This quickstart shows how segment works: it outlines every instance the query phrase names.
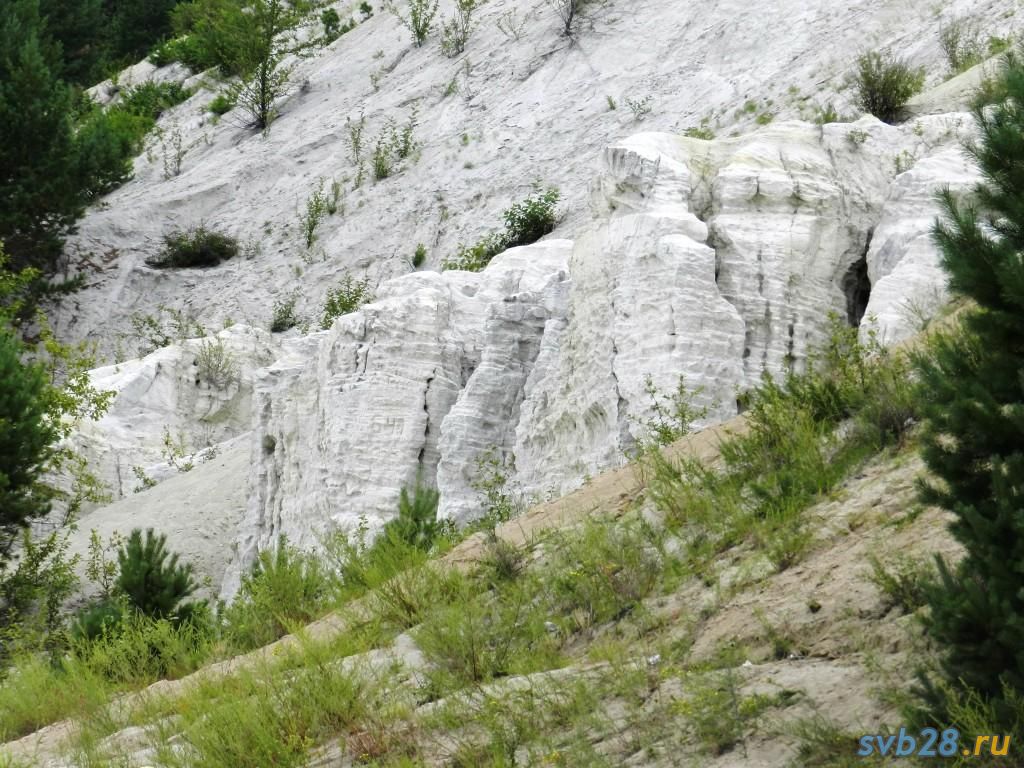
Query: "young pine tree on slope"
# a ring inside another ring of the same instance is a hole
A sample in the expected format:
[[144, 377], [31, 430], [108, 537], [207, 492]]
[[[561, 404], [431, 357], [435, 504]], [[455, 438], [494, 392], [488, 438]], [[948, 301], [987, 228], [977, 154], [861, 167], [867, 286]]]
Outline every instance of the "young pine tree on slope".
[[980, 693], [1001, 723], [1012, 725], [1016, 716], [1010, 701], [1024, 690], [1024, 59], [1011, 55], [1002, 76], [1008, 98], [1002, 104], [975, 112], [980, 138], [969, 150], [985, 177], [970, 203], [959, 202], [947, 191], [941, 195], [946, 218], [934, 230], [952, 291], [978, 304], [964, 319], [960, 331], [937, 340], [930, 353], [917, 359], [926, 422], [922, 438], [924, 460], [937, 481], [922, 484], [922, 499], [955, 513], [951, 531], [967, 551], [956, 569], [939, 560], [939, 580], [930, 587], [928, 633], [943, 649], [944, 672], [953, 691]]

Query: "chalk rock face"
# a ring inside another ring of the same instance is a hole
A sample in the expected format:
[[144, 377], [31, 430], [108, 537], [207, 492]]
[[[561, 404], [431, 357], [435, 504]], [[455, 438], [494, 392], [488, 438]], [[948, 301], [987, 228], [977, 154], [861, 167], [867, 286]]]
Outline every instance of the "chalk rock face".
[[[940, 266], [939, 253], [932, 236], [934, 226], [941, 213], [936, 197], [937, 191], [947, 186], [958, 198], [966, 195], [982, 178], [958, 143], [954, 142], [941, 151], [918, 159], [911, 153], [900, 158], [901, 163], [910, 167], [899, 174], [890, 188], [866, 258], [867, 274], [872, 287], [861, 336], [874, 329], [883, 343], [896, 343], [921, 331], [948, 300], [945, 274]], [[917, 122], [932, 133], [943, 132], [960, 140], [967, 138], [972, 130], [970, 121], [964, 114], [923, 118]]]
[[[256, 376], [250, 500], [240, 533], [238, 564], [225, 589], [254, 552], [284, 535], [307, 548], [329, 527], [353, 528], [362, 516], [373, 531], [394, 515], [399, 491], [420, 480], [441, 490], [440, 516], [464, 521], [482, 514], [480, 494], [474, 488], [482, 458], [501, 460], [513, 488], [528, 500], [566, 492], [588, 475], [618, 464], [645, 437], [654, 412], [648, 381], [664, 396], [675, 391], [681, 377], [708, 424], [735, 414], [737, 392], [754, 385], [764, 370], [776, 375], [803, 366], [810, 351], [826, 337], [830, 311], [854, 323], [875, 306], [894, 333], [893, 308], [912, 291], [936, 290], [935, 252], [926, 236], [935, 208], [927, 191], [943, 183], [968, 184], [958, 146], [962, 138], [956, 118], [926, 117], [913, 126], [892, 127], [868, 117], [850, 125], [779, 124], [733, 140], [703, 141], [666, 134], [642, 134], [609, 147], [591, 193], [592, 221], [574, 241], [548, 240], [498, 256], [482, 273], [414, 273], [383, 283], [376, 301], [336, 321], [331, 330], [288, 342], [283, 357]], [[879, 299], [872, 283], [886, 287]]]
[[[284, 535], [299, 546], [314, 547], [320, 534], [330, 527], [353, 528], [362, 517], [373, 530], [394, 515], [400, 490], [422, 478], [424, 483], [459, 483], [463, 450], [492, 440], [513, 421], [521, 391], [547, 317], [561, 308], [570, 242], [553, 240], [532, 246], [513, 249], [495, 259], [485, 272], [415, 273], [387, 282], [374, 302], [336, 320], [332, 329], [289, 343], [282, 358], [259, 374], [255, 389], [254, 430], [250, 500], [241, 535], [241, 560]], [[454, 409], [461, 396], [476, 405]], [[444, 450], [448, 469], [437, 471]]]
[[145, 357], [91, 371], [92, 382], [98, 389], [116, 392], [112, 405], [101, 420], [85, 423], [72, 440], [88, 461], [91, 469], [106, 484], [115, 500], [131, 494], [142, 485], [132, 468], [137, 466], [153, 482], [178, 473], [168, 462], [167, 436], [179, 450], [178, 464], [198, 463], [221, 443], [250, 431], [252, 386], [255, 371], [274, 361], [278, 351], [267, 331], [236, 325], [210, 338], [190, 340], [164, 347]]

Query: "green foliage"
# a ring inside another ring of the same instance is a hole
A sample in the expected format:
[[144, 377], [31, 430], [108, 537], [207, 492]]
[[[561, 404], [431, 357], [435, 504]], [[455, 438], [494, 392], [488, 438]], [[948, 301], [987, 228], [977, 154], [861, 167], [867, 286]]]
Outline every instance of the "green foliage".
[[497, 526], [519, 515], [523, 506], [520, 500], [513, 492], [510, 486], [509, 470], [499, 452], [492, 447], [477, 457], [475, 470], [471, 485], [481, 499], [482, 513], [473, 523], [472, 527], [482, 530], [492, 530]]
[[59, 256], [63, 239], [82, 208], [77, 182], [75, 141], [71, 122], [72, 98], [70, 89], [58, 79], [60, 69], [59, 50], [46, 40], [36, 0], [11, 0], [0, 14], [0, 169], [0, 234], [15, 269], [33, 265], [50, 271]]
[[983, 50], [978, 23], [976, 19], [968, 17], [960, 17], [954, 19], [940, 30], [940, 45], [947, 59], [951, 72], [955, 74], [962, 72], [980, 62], [983, 56]]
[[293, 293], [281, 299], [275, 300], [272, 310], [272, 318], [269, 330], [273, 333], [281, 333], [289, 330], [299, 324], [300, 320], [296, 313], [297, 294]]
[[300, 218], [300, 224], [304, 237], [306, 248], [311, 248], [316, 238], [316, 231], [323, 219], [328, 215], [332, 215], [338, 210], [340, 191], [340, 186], [337, 182], [333, 183], [330, 195], [324, 192], [324, 179], [320, 178], [316, 189], [307, 200], [304, 214]]
[[315, 44], [316, 40], [300, 41], [297, 30], [303, 25], [308, 4], [304, 2], [289, 3], [284, 0], [193, 0], [175, 9], [174, 27], [187, 43], [178, 45], [175, 52], [192, 60], [184, 62], [195, 69], [217, 66], [223, 74], [240, 76], [241, 80], [232, 90], [229, 98], [237, 104], [250, 119], [252, 126], [266, 131], [277, 116], [276, 103], [291, 90], [291, 75], [294, 65], [285, 63], [290, 55], [298, 54]]
[[307, 644], [281, 658], [280, 664], [267, 663], [233, 677], [226, 686], [222, 681], [199, 686], [174, 707], [175, 719], [180, 718], [182, 749], [165, 749], [158, 763], [169, 768], [225, 768], [232, 766], [276, 766], [280, 768], [299, 768], [308, 762], [310, 748], [344, 733], [346, 744], [355, 738], [360, 726], [382, 709], [381, 694], [361, 676], [336, 661], [329, 647]]
[[972, 202], [960, 202], [947, 190], [941, 196], [946, 218], [935, 226], [935, 236], [952, 291], [974, 301], [978, 309], [968, 312], [954, 333], [937, 336], [927, 353], [916, 356], [925, 421], [921, 443], [924, 460], [937, 481], [922, 484], [922, 500], [955, 513], [951, 531], [967, 553], [955, 570], [940, 560], [939, 578], [928, 592], [927, 632], [944, 649], [944, 671], [951, 687], [976, 693], [994, 707], [996, 719], [1009, 725], [1014, 715], [1005, 691], [1024, 692], [1024, 659], [1018, 639], [1024, 631], [1024, 574], [1007, 564], [1024, 562], [1024, 518], [1020, 513], [1020, 489], [1024, 479], [1024, 403], [1019, 372], [1024, 364], [1024, 279], [1020, 255], [1024, 248], [1024, 176], [1020, 172], [1024, 146], [1024, 64], [1013, 58], [1002, 75], [1009, 101], [975, 113], [980, 139], [970, 150], [986, 181], [977, 187]]
[[441, 50], [444, 55], [450, 58], [455, 58], [464, 52], [473, 28], [473, 15], [477, 8], [477, 0], [456, 0], [454, 13], [450, 20], [442, 23], [441, 36]]
[[116, 109], [104, 110], [96, 107], [82, 122], [76, 135], [79, 185], [83, 199], [92, 201], [116, 188], [132, 177], [132, 158], [141, 150], [142, 140], [154, 124], [149, 118]]
[[0, 561], [5, 560], [20, 530], [32, 520], [43, 516], [49, 511], [51, 497], [45, 486], [40, 483], [40, 472], [51, 460], [53, 445], [59, 434], [49, 419], [46, 395], [50, 387], [43, 364], [22, 362], [23, 346], [11, 329], [0, 323]]
[[181, 62], [197, 72], [217, 67], [223, 76], [236, 76], [246, 74], [251, 66], [245, 50], [245, 35], [240, 32], [245, 22], [243, 4], [234, 0], [191, 0], [179, 4], [172, 13], [172, 22], [177, 36], [161, 46], [153, 53], [162, 60], [175, 60]]
[[122, 93], [119, 100], [114, 108], [118, 111], [147, 118], [152, 121], [158, 119], [165, 111], [182, 102], [190, 96], [191, 92], [176, 83], [163, 83], [147, 82], [134, 87]]
[[27, 528], [21, 531], [20, 550], [16, 559], [9, 563], [0, 558], [0, 663], [6, 662], [10, 654], [42, 648], [53, 653], [63, 642], [63, 604], [71, 596], [78, 584], [75, 568], [79, 559], [68, 555], [68, 532], [55, 531], [38, 539], [34, 539]]
[[82, 674], [79, 670], [85, 667], [89, 674], [97, 676], [119, 688], [133, 688], [151, 683], [156, 680], [179, 677], [195, 670], [211, 654], [213, 637], [204, 605], [192, 614], [189, 621], [183, 622], [148, 616], [142, 613], [125, 609], [117, 623], [105, 625], [98, 635], [88, 636], [83, 634], [73, 639], [70, 645], [71, 658], [66, 663], [67, 674]]
[[560, 197], [558, 190], [552, 188], [542, 192], [538, 192], [513, 205], [503, 213], [505, 227], [504, 248], [508, 248], [530, 244], [553, 231], [557, 220], [556, 207]]
[[497, 255], [508, 248], [530, 244], [553, 231], [557, 221], [557, 204], [560, 198], [558, 190], [551, 188], [543, 192], [537, 192], [502, 212], [505, 225], [505, 232], [489, 234], [473, 246], [461, 246], [456, 256], [443, 260], [442, 269], [458, 269], [470, 271], [480, 271]]
[[687, 389], [683, 375], [679, 375], [676, 390], [669, 395], [663, 394], [656, 386], [651, 375], [647, 374], [644, 380], [644, 390], [651, 402], [650, 410], [652, 414], [646, 421], [638, 421], [645, 433], [636, 443], [635, 450], [638, 454], [649, 448], [669, 445], [691, 432], [695, 423], [707, 417], [708, 407], [696, 407], [692, 401], [703, 394], [703, 388], [699, 387], [692, 392]]
[[213, 114], [221, 116], [232, 110], [236, 105], [235, 99], [233, 95], [229, 93], [220, 93], [209, 103], [208, 110]]
[[428, 552], [444, 529], [437, 521], [437, 511], [440, 495], [437, 490], [417, 484], [411, 496], [406, 488], [401, 489], [397, 517], [385, 525], [383, 536], [397, 538], [405, 543]]
[[869, 51], [857, 59], [857, 70], [853, 78], [853, 82], [856, 102], [862, 109], [883, 121], [891, 124], [899, 121], [905, 105], [910, 98], [921, 91], [924, 85], [925, 73], [923, 68], [913, 69], [901, 58], [875, 51]]
[[362, 305], [372, 301], [373, 296], [368, 279], [357, 280], [347, 273], [336, 288], [329, 289], [321, 315], [321, 329], [326, 330], [330, 328], [336, 318], [354, 312]]
[[215, 266], [238, 255], [239, 249], [237, 241], [233, 238], [200, 225], [188, 230], [180, 230], [164, 235], [164, 245], [159, 255], [146, 261], [147, 265], [156, 268], [206, 268]]
[[617, 520], [613, 522], [595, 522], [574, 531], [554, 536], [547, 547], [551, 554], [541, 576], [549, 592], [549, 613], [568, 619], [565, 629], [569, 632], [584, 630], [621, 619], [635, 609], [657, 584], [663, 565], [657, 551], [652, 545], [651, 531], [640, 524]]
[[148, 57], [150, 62], [159, 67], [167, 66], [175, 62], [183, 63], [194, 71], [200, 71], [204, 68], [206, 52], [201, 48], [199, 39], [195, 36], [187, 35], [173, 37], [158, 44], [153, 48]]
[[586, 9], [594, 4], [595, 0], [547, 0], [555, 11], [562, 23], [562, 34], [567, 37], [572, 37], [575, 33]]
[[740, 682], [734, 669], [721, 672], [711, 673], [689, 681], [687, 687], [687, 695], [678, 702], [675, 707], [694, 737], [710, 755], [722, 755], [744, 740], [746, 732], [766, 710], [779, 703], [778, 699], [762, 694], [743, 696], [739, 690]]
[[182, 602], [197, 589], [190, 564], [180, 564], [178, 554], [167, 551], [165, 535], [157, 534], [151, 529], [146, 530], [144, 539], [141, 529], [134, 529], [118, 552], [117, 558], [119, 571], [116, 586], [118, 594], [124, 595], [130, 606], [147, 616], [154, 618], [174, 618], [184, 622], [198, 610], [200, 604]]
[[431, 612], [415, 634], [417, 643], [432, 666], [427, 674], [432, 688], [439, 692], [473, 685], [511, 674], [522, 674], [558, 666], [558, 642], [546, 629], [544, 615], [533, 602], [533, 588], [539, 585], [513, 581], [499, 594], [476, 594], [468, 583], [464, 593], [445, 607]]
[[428, 36], [438, 9], [439, 0], [409, 0], [409, 11], [407, 16], [401, 12], [393, 2], [388, 2], [387, 9], [409, 30], [412, 35], [415, 46], [421, 47], [426, 40]]
[[894, 558], [888, 567], [873, 553], [868, 559], [871, 569], [870, 580], [878, 589], [883, 596], [887, 608], [896, 607], [907, 613], [912, 613], [926, 603], [926, 586], [933, 573], [930, 563], [905, 556]]
[[264, 551], [259, 554], [250, 573], [243, 578], [240, 590], [233, 603], [224, 610], [222, 617], [224, 623], [223, 637], [233, 649], [243, 651], [269, 644], [296, 628], [317, 618], [325, 612], [333, 597], [336, 586], [318, 558], [298, 551], [281, 536], [274, 551]]
[[204, 339], [201, 343], [195, 358], [195, 376], [197, 382], [203, 382], [219, 390], [223, 390], [239, 380], [239, 366], [234, 357], [224, 345], [220, 338], [212, 340]]
[[416, 248], [412, 261], [413, 268], [418, 269], [425, 263], [427, 256], [427, 248], [423, 243], [419, 243]]
[[321, 22], [324, 28], [324, 36], [327, 41], [332, 41], [338, 38], [341, 33], [341, 20], [337, 11], [333, 8], [327, 8], [321, 12], [320, 17]]
[[[668, 528], [679, 531], [686, 541], [686, 559], [693, 569], [710, 577], [717, 555], [745, 541], [757, 545], [777, 569], [787, 569], [801, 558], [813, 539], [802, 513], [811, 502], [834, 488], [862, 459], [884, 445], [898, 443], [917, 412], [895, 409], [897, 417], [890, 416], [890, 406], [880, 401], [911, 402], [912, 384], [905, 359], [886, 353], [873, 338], [866, 343], [859, 342], [856, 329], [845, 327], [835, 317], [829, 341], [807, 361], [805, 372], [790, 371], [780, 383], [766, 374], [759, 389], [747, 395], [747, 429], [721, 443], [722, 469], [715, 471], [692, 459], [673, 464], [656, 451], [645, 452], [643, 460], [651, 464], [650, 496], [666, 514]], [[855, 428], [836, 433], [839, 422], [852, 418]], [[901, 389], [895, 396], [890, 390], [897, 382]]]

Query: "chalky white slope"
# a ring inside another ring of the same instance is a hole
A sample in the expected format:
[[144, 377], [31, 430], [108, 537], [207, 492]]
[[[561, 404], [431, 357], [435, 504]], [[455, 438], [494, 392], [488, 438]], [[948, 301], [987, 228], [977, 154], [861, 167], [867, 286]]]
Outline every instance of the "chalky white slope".
[[[313, 320], [327, 288], [347, 269], [376, 283], [377, 300], [319, 333], [289, 338], [271, 365], [272, 344], [252, 330], [231, 329], [253, 337], [233, 414], [215, 438], [247, 441], [251, 459], [246, 506], [224, 587], [229, 595], [253, 553], [284, 535], [306, 547], [331, 527], [353, 528], [363, 516], [375, 528], [393, 514], [400, 489], [421, 479], [442, 491], [442, 514], [462, 520], [480, 513], [473, 481], [479, 459], [492, 451], [507, 462], [514, 486], [528, 498], [563, 493], [592, 473], [622, 461], [650, 412], [645, 380], [668, 392], [682, 374], [716, 421], [734, 413], [736, 394], [762, 373], [799, 365], [823, 335], [829, 311], [856, 320], [864, 311], [887, 341], [906, 337], [944, 295], [928, 231], [936, 213], [933, 191], [943, 184], [963, 191], [977, 179], [959, 150], [971, 124], [963, 113], [925, 114], [897, 128], [870, 119], [824, 125], [788, 120], [830, 100], [846, 113], [847, 96], [838, 90], [857, 50], [890, 43], [940, 73], [937, 29], [948, 18], [969, 10], [991, 21], [994, 35], [1014, 24], [1014, 2], [951, 3], [939, 16], [910, 2], [766, 3], [754, 14], [739, 4], [648, 1], [600, 6], [573, 43], [559, 36], [548, 5], [492, 1], [484, 6], [466, 57], [450, 62], [433, 46], [413, 49], [393, 18], [376, 16], [297, 69], [308, 85], [288, 99], [267, 138], [202, 114], [210, 93], [196, 95], [161, 122], [166, 134], [179, 129], [188, 148], [181, 175], [165, 180], [159, 139], [134, 179], [88, 214], [68, 251], [91, 283], [58, 318], [65, 334], [93, 339], [111, 353], [129, 333], [132, 313], [157, 314], [161, 304], [181, 309], [212, 328], [229, 319], [266, 327], [273, 299], [298, 291], [300, 311]], [[500, 255], [482, 274], [413, 272], [408, 262], [418, 241], [429, 245], [429, 265], [500, 224], [500, 210], [526, 194], [535, 179], [560, 187], [565, 197], [560, 227], [548, 240]], [[171, 429], [200, 426], [210, 392], [186, 393], [184, 372], [170, 374], [177, 383], [161, 401], [129, 397], [88, 436], [95, 445], [131, 443], [151, 463], [166, 413]], [[416, 106], [421, 150], [390, 179], [354, 186], [355, 169], [348, 156], [346, 121], [365, 110], [370, 138], [392, 117], [402, 121]], [[153, 271], [143, 264], [167, 229], [204, 221], [249, 242], [248, 256], [209, 270]], [[298, 212], [321, 179], [342, 183], [345, 210], [323, 222], [312, 250], [299, 241]], [[495, 19], [514, 8], [526, 22], [520, 40], [505, 40]], [[704, 142], [680, 136], [707, 116], [720, 138]], [[623, 99], [649, 96], [652, 113], [639, 124]], [[128, 367], [150, 372], [161, 355], [192, 360], [178, 346]], [[756, 129], [754, 118], [771, 113], [773, 124]]]

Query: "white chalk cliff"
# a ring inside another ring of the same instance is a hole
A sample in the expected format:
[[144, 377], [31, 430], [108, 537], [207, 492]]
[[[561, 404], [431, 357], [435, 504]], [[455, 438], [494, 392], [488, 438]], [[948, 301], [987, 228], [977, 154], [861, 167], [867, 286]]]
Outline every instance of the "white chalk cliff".
[[[529, 499], [564, 493], [594, 473], [623, 461], [650, 410], [644, 378], [669, 391], [682, 375], [716, 421], [736, 413], [736, 396], [762, 374], [800, 365], [823, 336], [831, 311], [894, 342], [911, 334], [945, 299], [943, 280], [930, 236], [938, 186], [964, 191], [977, 180], [960, 148], [972, 128], [958, 92], [897, 127], [869, 117], [820, 125], [797, 119], [830, 102], [852, 113], [843, 77], [865, 44], [899, 44], [914, 61], [940, 71], [936, 33], [943, 20], [909, 2], [766, 3], [753, 15], [745, 5], [654, 0], [603, 6], [573, 44], [561, 38], [546, 5], [491, 0], [461, 61], [443, 59], [433, 45], [414, 50], [393, 18], [378, 14], [298, 68], [309, 84], [282, 104], [282, 116], [265, 138], [204, 112], [213, 92], [203, 89], [160, 121], [165, 134], [178, 130], [188, 148], [180, 175], [164, 178], [160, 139], [136, 165], [136, 177], [88, 213], [68, 250], [70, 269], [85, 271], [88, 287], [57, 312], [58, 327], [67, 337], [92, 339], [110, 356], [131, 337], [132, 318], [172, 307], [221, 332], [239, 372], [226, 388], [196, 379], [195, 357], [205, 341], [189, 341], [96, 371], [96, 383], [119, 392], [111, 413], [77, 437], [116, 496], [132, 496], [126, 479], [136, 465], [158, 482], [174, 472], [162, 454], [164, 432], [186, 435], [194, 449], [219, 445], [250, 454], [243, 513], [208, 570], [229, 596], [254, 552], [284, 536], [305, 547], [333, 527], [379, 526], [393, 514], [400, 489], [421, 480], [441, 490], [441, 514], [465, 522], [481, 512], [473, 481], [479, 459], [490, 452], [504, 459], [516, 489]], [[562, 222], [548, 239], [501, 254], [481, 273], [430, 271], [457, 246], [499, 226], [501, 209], [524, 196], [535, 179], [563, 190]], [[345, 122], [365, 110], [370, 135], [389, 117], [404, 120], [416, 104], [420, 150], [393, 178], [355, 188]], [[145, 266], [163, 231], [204, 221], [248, 242], [247, 255], [212, 269], [157, 271]], [[322, 332], [269, 335], [270, 303], [297, 291], [299, 312], [313, 320], [325, 292], [346, 271], [371, 279], [376, 299]], [[323, 222], [311, 250], [299, 241], [298, 212], [322, 178], [343, 188], [343, 210]], [[493, 22], [514, 7], [526, 21], [521, 40], [505, 40]], [[958, 3], [991, 19], [1017, 12], [1013, 1]], [[651, 114], [635, 122], [622, 96], [651, 97]], [[414, 272], [409, 261], [419, 241], [429, 248], [427, 268]], [[682, 136], [704, 119], [720, 138], [704, 140]], [[132, 75], [184, 78], [189, 73], [139, 66]], [[207, 486], [177, 483], [184, 495]], [[219, 462], [237, 473], [239, 460]]]

